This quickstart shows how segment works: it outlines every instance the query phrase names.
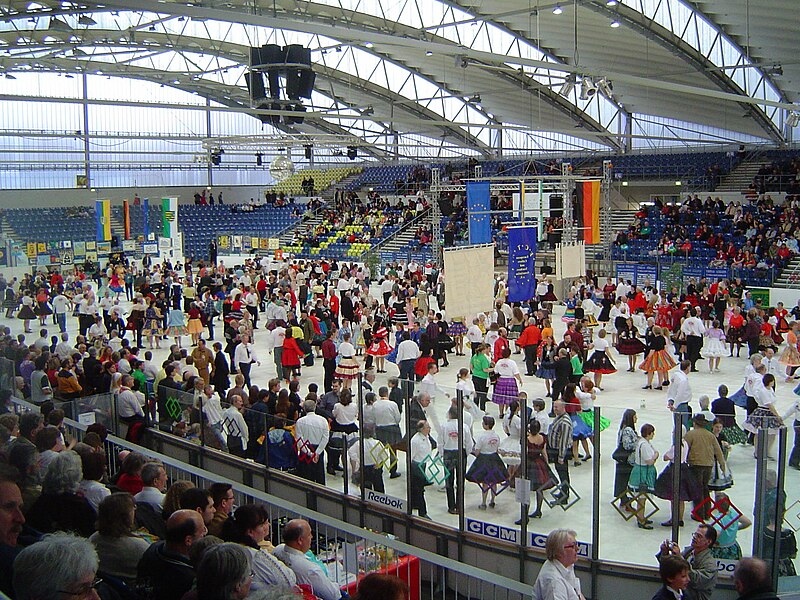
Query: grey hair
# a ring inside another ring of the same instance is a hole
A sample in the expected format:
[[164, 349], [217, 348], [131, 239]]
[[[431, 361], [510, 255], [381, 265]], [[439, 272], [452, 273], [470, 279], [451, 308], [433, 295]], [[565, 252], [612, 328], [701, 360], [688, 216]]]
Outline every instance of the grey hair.
[[236, 588], [243, 585], [251, 573], [251, 559], [250, 552], [238, 543], [224, 543], [208, 548], [205, 552], [196, 570], [197, 594], [198, 600], [227, 600], [235, 597]]
[[13, 585], [17, 600], [55, 600], [63, 595], [58, 592], [66, 590], [72, 585], [96, 574], [99, 566], [98, 556], [93, 544], [86, 539], [67, 533], [60, 532], [44, 536], [41, 541], [23, 549], [14, 562]]
[[557, 560], [562, 556], [564, 549], [564, 545], [572, 539], [577, 539], [577, 535], [575, 531], [567, 529], [555, 529], [548, 534], [545, 547], [547, 560]]
[[141, 478], [145, 486], [151, 486], [159, 476], [160, 472], [164, 467], [162, 463], [158, 462], [148, 462], [143, 467], [141, 473]]
[[754, 366], [755, 362], [763, 360], [763, 356], [759, 353], [755, 353], [750, 356], [750, 364]]
[[42, 483], [42, 493], [54, 494], [76, 493], [83, 476], [81, 458], [75, 451], [69, 450], [60, 453], [52, 460], [48, 467]]

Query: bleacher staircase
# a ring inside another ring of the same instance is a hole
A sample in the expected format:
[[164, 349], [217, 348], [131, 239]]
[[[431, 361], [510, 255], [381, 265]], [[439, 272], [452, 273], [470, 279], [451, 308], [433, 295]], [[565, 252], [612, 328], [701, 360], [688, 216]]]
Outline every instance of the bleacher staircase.
[[761, 160], [745, 160], [737, 165], [731, 172], [723, 177], [721, 182], [714, 192], [742, 192], [748, 188], [763, 163]]
[[795, 256], [780, 273], [774, 282], [774, 287], [796, 289], [800, 288], [800, 256]]

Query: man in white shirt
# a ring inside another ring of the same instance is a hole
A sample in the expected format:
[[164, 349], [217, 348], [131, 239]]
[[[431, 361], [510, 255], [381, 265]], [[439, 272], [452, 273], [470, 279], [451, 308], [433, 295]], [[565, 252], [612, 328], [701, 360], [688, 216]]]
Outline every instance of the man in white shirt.
[[249, 390], [251, 385], [250, 376], [250, 371], [252, 363], [261, 364], [256, 355], [254, 346], [250, 342], [250, 337], [246, 334], [241, 334], [241, 343], [237, 345], [234, 354], [234, 360], [240, 373], [244, 376], [246, 384]]
[[316, 401], [308, 400], [302, 405], [306, 414], [297, 421], [295, 427], [295, 437], [297, 441], [298, 462], [297, 475], [325, 486], [325, 474], [323, 454], [329, 441], [329, 424], [326, 418], [315, 413]]
[[700, 357], [700, 350], [702, 346], [703, 335], [706, 329], [699, 315], [701, 308], [697, 306], [695, 310], [690, 316], [686, 318], [681, 326], [681, 330], [686, 337], [686, 357], [691, 363], [691, 372], [697, 372], [696, 362]]
[[33, 342], [33, 346], [39, 350], [40, 352], [44, 349], [48, 348], [50, 344], [48, 337], [48, 333], [47, 329], [41, 329], [39, 338], [38, 338]]
[[416, 432], [410, 440], [409, 449], [411, 462], [410, 485], [410, 500], [411, 508], [418, 510], [419, 517], [428, 518], [424, 492], [426, 486], [430, 484], [427, 480], [424, 473], [424, 464], [430, 455], [434, 447], [433, 441], [430, 437], [431, 428], [426, 420], [420, 420], [412, 424], [415, 428]]
[[248, 428], [241, 413], [243, 406], [243, 400], [241, 396], [237, 395], [233, 395], [230, 399], [231, 405], [223, 411], [222, 418], [223, 430], [226, 436], [228, 450], [231, 454], [242, 457], [245, 457], [245, 450], [249, 442], [249, 435]]
[[130, 424], [145, 420], [143, 409], [138, 397], [132, 389], [134, 382], [133, 377], [125, 374], [122, 378], [120, 391], [118, 395], [118, 415], [123, 422]]
[[145, 376], [148, 381], [154, 382], [160, 370], [158, 366], [152, 361], [152, 352], [148, 350], [144, 354], [145, 360], [142, 362], [141, 369]]
[[279, 378], [282, 377], [282, 360], [283, 346], [286, 335], [286, 330], [283, 325], [285, 321], [281, 320], [277, 320], [276, 325], [272, 331], [273, 359], [276, 369], [276, 374]]
[[428, 372], [417, 385], [417, 394], [427, 394], [431, 399], [431, 401], [435, 401], [436, 397], [440, 397], [444, 396], [448, 398], [450, 397], [450, 393], [441, 388], [435, 380], [435, 376], [439, 371], [438, 366], [434, 363], [430, 363], [428, 366]]
[[273, 555], [284, 562], [295, 573], [298, 584], [304, 584], [310, 586], [314, 595], [324, 600], [339, 600], [343, 594], [337, 584], [330, 580], [320, 565], [316, 562], [308, 559], [306, 553], [311, 549], [313, 534], [309, 523], [302, 519], [293, 519], [285, 525], [282, 534], [283, 543], [274, 549]]
[[[441, 427], [439, 432], [440, 448], [444, 463], [450, 473], [445, 482], [447, 495], [448, 513], [453, 514], [458, 514], [456, 499], [455, 483], [457, 479], [459, 486], [463, 486], [463, 479], [462, 470], [466, 465], [467, 454], [473, 452], [474, 442], [471, 432], [465, 423], [462, 423], [461, 431], [459, 432], [457, 407], [451, 406], [448, 410], [447, 420]], [[459, 469], [459, 448], [460, 442], [462, 452], [461, 469]]]
[[61, 342], [57, 345], [55, 349], [55, 353], [59, 358], [60, 360], [64, 360], [70, 358], [75, 349], [73, 347], [69, 342], [69, 338], [68, 333], [62, 331], [61, 338]]
[[54, 297], [51, 302], [55, 318], [61, 332], [66, 332], [66, 318], [70, 302], [68, 298], [60, 292], [59, 294]]
[[[480, 319], [473, 319], [472, 324], [468, 329], [466, 335], [468, 341], [469, 341], [472, 352], [472, 355], [476, 354], [478, 346], [483, 342], [483, 335], [478, 324]], [[545, 294], [546, 292], [546, 286], [545, 288]]]
[[167, 485], [167, 476], [166, 471], [161, 463], [149, 462], [144, 465], [141, 472], [141, 476], [144, 486], [142, 490], [133, 497], [136, 503], [141, 503], [148, 504], [155, 510], [157, 514], [161, 513]]
[[690, 405], [692, 397], [692, 393], [688, 377], [691, 367], [691, 363], [688, 359], [680, 362], [680, 369], [672, 373], [670, 384], [667, 391], [668, 406], [674, 411], [681, 413], [684, 426], [687, 430], [691, 427], [690, 423], [692, 412]]
[[[380, 390], [381, 394], [373, 406], [373, 413], [375, 421], [375, 437], [382, 443], [387, 445], [394, 446], [402, 440], [402, 433], [400, 428], [401, 416], [398, 405], [393, 401], [388, 398], [388, 389], [383, 386]], [[397, 462], [390, 468], [390, 478], [394, 479], [400, 476], [397, 470]]]
[[108, 333], [102, 318], [97, 316], [93, 325], [89, 327], [87, 335], [89, 342], [94, 343], [98, 341], [102, 342], [106, 338]]

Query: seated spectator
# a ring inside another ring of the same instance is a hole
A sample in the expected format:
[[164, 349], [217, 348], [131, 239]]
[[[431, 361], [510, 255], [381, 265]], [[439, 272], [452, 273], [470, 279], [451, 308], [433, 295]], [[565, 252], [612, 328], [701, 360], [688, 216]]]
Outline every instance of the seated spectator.
[[16, 600], [36, 600], [65, 597], [76, 598], [99, 598], [98, 591], [103, 591], [103, 597], [107, 597], [108, 588], [97, 579], [98, 561], [97, 553], [89, 541], [68, 533], [57, 533], [45, 537], [40, 541], [22, 550], [14, 562], [13, 586]]
[[197, 568], [196, 597], [199, 600], [241, 600], [248, 597], [253, 577], [251, 570], [251, 560], [246, 550], [237, 544], [225, 543], [207, 549]]
[[147, 461], [147, 457], [137, 452], [132, 452], [123, 459], [115, 485], [120, 491], [124, 491], [134, 495], [138, 494], [143, 489], [144, 485], [141, 475], [142, 470]]
[[186, 510], [178, 510], [169, 517], [166, 526], [166, 539], [153, 544], [147, 549], [139, 562], [137, 572], [137, 589], [143, 590], [148, 598], [155, 600], [173, 600], [181, 598], [192, 586], [195, 576], [195, 570], [189, 558], [189, 550], [194, 543], [205, 536], [206, 528], [201, 517], [196, 511]]
[[141, 475], [143, 486], [142, 490], [135, 495], [134, 499], [137, 504], [148, 504], [160, 514], [163, 508], [164, 496], [164, 491], [166, 490], [167, 480], [166, 470], [162, 464], [157, 462], [148, 462], [142, 468]]
[[9, 454], [9, 465], [15, 468], [19, 475], [17, 482], [23, 497], [23, 511], [26, 515], [41, 494], [39, 458], [38, 452], [33, 444], [17, 442], [13, 444]]
[[285, 525], [282, 533], [283, 543], [275, 549], [274, 555], [285, 563], [294, 571], [298, 584], [305, 584], [311, 587], [313, 594], [324, 600], [339, 600], [341, 596], [341, 590], [334, 582], [330, 580], [319, 564], [308, 559], [306, 553], [310, 550], [313, 537], [312, 531], [308, 522], [302, 519], [293, 519]]
[[408, 600], [409, 596], [409, 587], [407, 583], [395, 575], [380, 573], [370, 573], [358, 582], [358, 587], [356, 593], [352, 596], [353, 600]]
[[41, 532], [70, 531], [86, 537], [95, 531], [95, 512], [89, 503], [78, 491], [82, 477], [82, 468], [80, 456], [73, 451], [64, 451], [56, 456], [49, 465], [42, 484], [42, 493], [30, 510], [27, 517], [30, 526]]
[[209, 490], [211, 494], [215, 511], [214, 516], [210, 524], [208, 525], [209, 535], [216, 536], [220, 536], [225, 522], [228, 518], [233, 506], [235, 499], [231, 484], [227, 483], [215, 483], [210, 486]]
[[25, 523], [25, 518], [22, 511], [23, 505], [22, 495], [15, 480], [19, 474], [12, 468], [3, 466], [0, 472], [0, 591], [10, 597], [14, 595], [12, 585], [13, 564], [14, 560], [21, 550], [18, 545], [18, 539]]
[[46, 427], [37, 434], [36, 441], [36, 447], [40, 455], [40, 469], [45, 471], [49, 465], [59, 453], [65, 449], [60, 440], [60, 433], [55, 427]]
[[180, 499], [183, 493], [187, 490], [196, 487], [191, 481], [181, 480], [177, 480], [168, 488], [164, 498], [162, 516], [165, 521], [169, 518], [170, 515], [180, 509]]
[[118, 578], [130, 585], [135, 584], [137, 573], [137, 565], [150, 544], [142, 538], [133, 535], [135, 504], [132, 496], [125, 492], [112, 494], [103, 500], [99, 507], [97, 522], [97, 531], [88, 538], [97, 551], [100, 561], [100, 570], [104, 573]]
[[206, 527], [212, 522], [215, 512], [213, 499], [209, 490], [194, 487], [187, 490], [180, 496], [180, 508], [197, 512], [201, 517]]
[[261, 589], [274, 586], [292, 587], [297, 583], [295, 573], [265, 548], [261, 547], [270, 534], [269, 514], [263, 506], [252, 504], [247, 504], [237, 508], [233, 516], [227, 519], [222, 529], [222, 539], [229, 542], [240, 544], [248, 549], [252, 562], [254, 589]]
[[111, 495], [111, 491], [101, 482], [105, 477], [107, 468], [105, 455], [93, 452], [81, 456], [83, 476], [79, 486], [79, 492], [89, 503], [94, 511], [97, 512], [100, 504], [104, 499]]

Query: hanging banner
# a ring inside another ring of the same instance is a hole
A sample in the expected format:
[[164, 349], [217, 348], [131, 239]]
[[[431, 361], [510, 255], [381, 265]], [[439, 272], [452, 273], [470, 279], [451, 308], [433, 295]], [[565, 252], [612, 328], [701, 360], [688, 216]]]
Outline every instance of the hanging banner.
[[469, 230], [469, 245], [488, 244], [492, 242], [490, 211], [490, 185], [488, 181], [486, 182], [467, 182], [466, 186], [467, 198], [467, 206], [469, 218], [468, 224]]
[[142, 206], [143, 214], [143, 234], [145, 240], [149, 239], [150, 232], [149, 213], [149, 199], [144, 197]]
[[162, 224], [163, 228], [162, 235], [167, 238], [173, 238], [176, 236], [178, 227], [178, 201], [177, 197], [171, 197], [169, 198], [162, 198]]
[[508, 302], [524, 302], [534, 297], [536, 285], [535, 274], [535, 264], [537, 244], [537, 227], [528, 226], [524, 227], [509, 227], [507, 231], [509, 248], [508, 261]]
[[96, 241], [111, 241], [111, 219], [110, 200], [96, 200]]
[[596, 244], [600, 243], [600, 181], [579, 181], [576, 185], [576, 191], [574, 213], [575, 225], [578, 229], [579, 239], [584, 240], [586, 244]]
[[126, 198], [123, 201], [123, 212], [124, 234], [124, 240], [128, 240], [131, 238], [130, 215], [129, 202]]

